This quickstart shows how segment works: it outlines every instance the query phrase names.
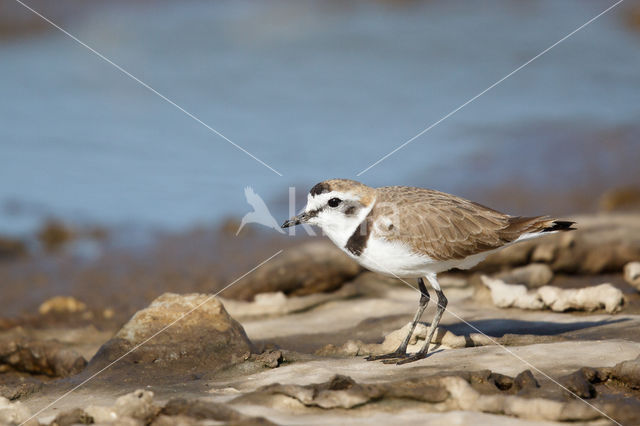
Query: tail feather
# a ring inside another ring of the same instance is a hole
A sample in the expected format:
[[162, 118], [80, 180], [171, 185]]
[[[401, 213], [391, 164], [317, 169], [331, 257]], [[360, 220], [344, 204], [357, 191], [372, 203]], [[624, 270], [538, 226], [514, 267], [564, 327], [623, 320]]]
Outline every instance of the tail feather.
[[570, 221], [552, 220], [549, 225], [548, 225], [539, 232], [546, 232], [567, 231], [575, 230], [578, 229], [572, 226], [577, 222]]
[[537, 217], [511, 217], [509, 220], [509, 225], [501, 231], [501, 237], [507, 241], [513, 241], [533, 238], [537, 236], [547, 233], [568, 231], [575, 230], [573, 226], [576, 222], [551, 219], [545, 216]]

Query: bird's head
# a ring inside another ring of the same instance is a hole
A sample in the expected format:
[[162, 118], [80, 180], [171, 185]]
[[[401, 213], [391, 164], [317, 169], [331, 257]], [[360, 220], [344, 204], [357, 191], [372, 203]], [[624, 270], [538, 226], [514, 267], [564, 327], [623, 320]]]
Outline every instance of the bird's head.
[[335, 234], [348, 234], [347, 238], [362, 221], [371, 209], [375, 200], [375, 189], [355, 181], [346, 179], [331, 179], [317, 184], [310, 190], [304, 212], [284, 222], [283, 228], [305, 223], [318, 226], [331, 237]]

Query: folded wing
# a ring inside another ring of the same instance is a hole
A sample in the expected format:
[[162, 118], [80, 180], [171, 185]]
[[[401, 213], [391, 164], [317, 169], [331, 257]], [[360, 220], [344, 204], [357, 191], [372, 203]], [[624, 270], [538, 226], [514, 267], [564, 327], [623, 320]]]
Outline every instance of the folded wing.
[[385, 227], [375, 230], [384, 238], [390, 241], [397, 241], [405, 243], [418, 253], [426, 255], [435, 260], [443, 260], [461, 259], [474, 254], [499, 248], [518, 239], [520, 236], [531, 233], [540, 233], [554, 226], [557, 222], [546, 217], [517, 217], [508, 215], [459, 197], [433, 190], [408, 187], [385, 187], [377, 189], [378, 194], [373, 213], [376, 217], [384, 217]]

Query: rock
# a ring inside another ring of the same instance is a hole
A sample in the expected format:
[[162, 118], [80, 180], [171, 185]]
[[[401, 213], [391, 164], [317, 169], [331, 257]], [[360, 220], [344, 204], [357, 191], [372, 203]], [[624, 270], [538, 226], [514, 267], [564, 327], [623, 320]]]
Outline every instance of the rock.
[[596, 419], [600, 417], [600, 413], [580, 401], [572, 400], [565, 402], [556, 401], [551, 399], [520, 397], [512, 395], [484, 395], [474, 389], [467, 381], [460, 377], [451, 376], [441, 379], [457, 409], [509, 415], [517, 417], [535, 420], [560, 421], [583, 421]]
[[589, 399], [596, 395], [596, 390], [592, 383], [595, 382], [595, 378], [598, 372], [594, 369], [590, 369], [585, 367], [560, 379], [560, 383], [581, 398]]
[[33, 378], [25, 378], [21, 377], [16, 380], [10, 380], [4, 377], [0, 386], [0, 396], [13, 400], [23, 398], [41, 390], [43, 386], [43, 382]]
[[[385, 336], [383, 343], [379, 345], [366, 345], [367, 354], [373, 353], [377, 354], [393, 352], [404, 339], [410, 328], [411, 323], [408, 323], [400, 329], [396, 330]], [[432, 339], [431, 343], [437, 345], [442, 345], [451, 348], [467, 347], [467, 343], [464, 336], [458, 336], [443, 328], [438, 327]], [[409, 352], [415, 351], [422, 347], [427, 336], [429, 325], [421, 322], [416, 325], [409, 342]]]
[[51, 218], [50, 220], [46, 221], [38, 232], [38, 238], [46, 250], [50, 252], [54, 252], [61, 248], [65, 244], [74, 238], [74, 232], [62, 222]]
[[637, 214], [627, 213], [617, 213], [613, 214], [585, 216], [573, 218], [577, 223], [577, 231], [557, 233], [512, 245], [489, 255], [487, 259], [472, 269], [477, 272], [494, 273], [509, 268], [525, 265], [532, 261], [535, 262], [548, 263], [554, 272], [593, 274], [619, 271], [626, 263], [640, 259], [640, 222]]
[[[571, 233], [574, 237], [573, 245], [567, 249], [561, 248], [558, 254], [566, 257], [562, 270], [566, 272], [576, 272], [586, 274], [594, 274], [620, 271], [626, 263], [640, 259], [640, 227], [636, 215], [622, 214], [611, 214], [581, 219], [577, 219], [579, 224], [579, 230]], [[555, 271], [559, 271], [559, 265], [551, 265]], [[567, 265], [568, 258], [572, 258], [571, 265]]]
[[5, 398], [0, 396], [0, 424], [5, 425], [14, 425], [21, 424], [29, 419], [31, 414], [28, 408], [20, 401], [12, 402]]
[[[329, 356], [350, 357], [368, 355], [378, 355], [390, 353], [396, 350], [404, 339], [409, 330], [411, 323], [408, 323], [404, 326], [386, 335], [382, 343], [378, 344], [372, 343], [365, 343], [359, 340], [349, 340], [340, 346], [329, 344], [316, 351], [316, 356]], [[468, 335], [457, 335], [446, 329], [438, 326], [430, 344], [450, 348], [460, 348], [476, 346], [494, 345], [498, 343], [505, 344], [513, 344], [511, 335], [506, 335], [501, 338], [490, 338], [479, 333], [472, 333]], [[427, 336], [429, 325], [419, 322], [410, 338], [407, 352], [411, 353], [417, 351], [422, 347]], [[531, 335], [519, 335], [519, 341], [530, 341]]]
[[[168, 401], [166, 405], [161, 409], [160, 413], [163, 418], [163, 422], [176, 417], [187, 418], [201, 421], [206, 420], [218, 422], [228, 422], [235, 425], [245, 424], [250, 425], [272, 425], [275, 424], [262, 417], [254, 417], [243, 414], [223, 404], [207, 401], [194, 400], [190, 401], [180, 398], [176, 398]], [[177, 423], [173, 422], [163, 423], [168, 425]]]
[[640, 388], [640, 356], [634, 360], [624, 361], [614, 366], [611, 370], [611, 378], [612, 378], [634, 389], [639, 390]]
[[16, 338], [6, 338], [0, 341], [0, 364], [5, 364], [10, 366], [14, 369], [30, 373], [43, 374], [54, 377], [64, 377], [76, 374], [84, 369], [87, 363], [83, 357], [73, 350], [56, 341], [38, 341], [20, 337]]
[[255, 361], [260, 364], [261, 364], [265, 367], [272, 368], [277, 368], [280, 364], [284, 360], [282, 352], [278, 350], [268, 350], [263, 353], [255, 356]]
[[265, 293], [281, 292], [287, 295], [299, 296], [331, 291], [336, 289], [359, 273], [361, 269], [357, 263], [328, 241], [311, 241], [286, 251], [280, 255], [225, 291], [225, 297], [244, 300], [252, 300], [256, 294]]
[[356, 296], [359, 292], [356, 286], [350, 283], [345, 285], [334, 292], [328, 293], [312, 294], [304, 296], [293, 296], [287, 297], [283, 292], [255, 294], [253, 302], [222, 298], [221, 299], [229, 314], [236, 318], [242, 318], [271, 315], [284, 315], [307, 310], [319, 305], [335, 300], [341, 300]]
[[95, 423], [95, 419], [89, 415], [83, 410], [79, 408], [77, 408], [70, 411], [61, 413], [51, 422], [49, 426], [67, 426], [91, 424]]
[[389, 401], [385, 409], [391, 409], [391, 401], [399, 399], [410, 400], [431, 404], [451, 410], [460, 410], [510, 415], [517, 417], [534, 420], [563, 421], [586, 421], [600, 418], [600, 414], [582, 401], [572, 400], [564, 402], [538, 396], [534, 398], [518, 396], [523, 389], [536, 389], [540, 387], [530, 372], [523, 372], [515, 379], [488, 371], [481, 371], [429, 376], [419, 375], [414, 378], [395, 381], [360, 384], [348, 376], [335, 375], [330, 381], [306, 386], [274, 384], [258, 389], [253, 395], [238, 397], [239, 402], [247, 403], [260, 395], [284, 395], [310, 407], [319, 407], [325, 409], [351, 409], [384, 400]]
[[527, 264], [536, 245], [535, 240], [520, 243], [510, 246], [491, 254], [482, 262], [472, 269], [478, 271], [491, 272], [499, 270], [506, 266], [513, 267]]
[[533, 263], [526, 266], [516, 268], [509, 271], [498, 274], [495, 277], [512, 284], [523, 284], [530, 288], [536, 288], [547, 284], [552, 281], [554, 275], [553, 272], [549, 266], [545, 264]]
[[381, 345], [368, 345], [361, 341], [349, 340], [342, 345], [337, 347], [333, 344], [329, 344], [317, 350], [315, 354], [319, 356], [328, 356], [351, 357], [359, 355], [381, 354], [385, 353]]
[[0, 236], [0, 260], [7, 259], [13, 259], [23, 257], [27, 255], [28, 251], [25, 243], [20, 240], [9, 237], [4, 236]]
[[600, 210], [607, 212], [625, 210], [640, 209], [640, 188], [638, 187], [629, 186], [627, 187], [615, 188], [604, 193], [601, 197], [599, 203]]
[[47, 300], [40, 305], [38, 311], [42, 316], [50, 313], [63, 314], [71, 313], [72, 314], [86, 310], [86, 305], [73, 297], [67, 296], [56, 296]]
[[632, 254], [625, 253], [625, 248], [611, 245], [601, 245], [603, 246], [594, 247], [589, 249], [581, 263], [581, 266], [578, 272], [588, 274], [592, 274], [594, 275], [615, 269], [620, 270]]
[[525, 286], [508, 284], [501, 280], [482, 276], [483, 283], [490, 289], [492, 299], [495, 305], [502, 308], [515, 307], [526, 309], [542, 309], [546, 307], [558, 312], [563, 312], [570, 309], [585, 311], [591, 311], [603, 308], [609, 313], [619, 311], [624, 303], [624, 298], [621, 291], [608, 283], [580, 289], [564, 289], [553, 286], [544, 286], [534, 291], [529, 291]]
[[203, 422], [190, 417], [180, 415], [174, 416], [170, 416], [160, 415], [153, 421], [152, 426], [202, 426]]
[[120, 424], [127, 419], [132, 419], [141, 421], [147, 424], [155, 417], [160, 410], [159, 407], [153, 404], [153, 392], [145, 390], [137, 390], [131, 393], [126, 394], [116, 399], [115, 404], [109, 407], [91, 405], [85, 408], [86, 415], [92, 418], [97, 423], [115, 423]]
[[157, 413], [158, 409], [153, 403], [154, 392], [139, 389], [131, 393], [122, 396], [116, 399], [116, 404], [112, 407], [118, 416], [129, 417], [140, 420], [146, 420], [153, 417]]
[[118, 366], [129, 363], [137, 364], [137, 368], [164, 368], [171, 366], [173, 372], [179, 371], [183, 368], [190, 369], [196, 368], [210, 371], [214, 371], [246, 360], [250, 355], [252, 346], [242, 326], [228, 315], [219, 299], [208, 295], [200, 294], [179, 295], [171, 293], [165, 293], [156, 299], [146, 308], [137, 312], [118, 332], [113, 338], [103, 345], [91, 361], [89, 365], [92, 371], [121, 356], [133, 348], [138, 348], [121, 361]]
[[535, 388], [539, 388], [540, 386], [530, 370], [525, 370], [518, 374], [513, 380], [513, 387], [514, 391], [518, 392], [524, 390]]
[[526, 286], [520, 285], [506, 284], [503, 280], [496, 279], [483, 275], [481, 278], [484, 284], [490, 289], [492, 298], [494, 305], [502, 308], [515, 307], [523, 309], [541, 309], [545, 306], [543, 302], [535, 291], [529, 291]]
[[625, 281], [631, 285], [639, 291], [640, 291], [640, 262], [630, 262], [625, 265], [624, 270], [624, 277]]
[[531, 255], [531, 261], [541, 263], [552, 263], [555, 259], [557, 255], [558, 249], [558, 245], [551, 243], [543, 243], [536, 246], [533, 251]]
[[578, 289], [563, 289], [551, 286], [544, 286], [538, 289], [538, 294], [546, 306], [550, 307], [553, 311], [563, 312], [570, 309], [591, 311], [603, 308], [609, 313], [613, 313], [621, 309], [624, 302], [624, 298], [622, 292], [610, 284], [606, 283], [601, 285]]

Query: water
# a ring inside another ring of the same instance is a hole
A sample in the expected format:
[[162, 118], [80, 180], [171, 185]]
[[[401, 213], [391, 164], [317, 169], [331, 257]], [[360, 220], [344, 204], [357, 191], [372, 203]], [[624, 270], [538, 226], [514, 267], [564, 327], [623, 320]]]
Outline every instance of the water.
[[[25, 233], [49, 215], [113, 225], [127, 223], [175, 230], [246, 213], [243, 186], [250, 185], [268, 201], [285, 199], [289, 185], [307, 186], [329, 177], [355, 177], [357, 173], [609, 6], [608, 1], [548, 1], [529, 2], [501, 1], [486, 3], [415, 2], [400, 6], [370, 2], [279, 1], [275, 2], [231, 1], [208, 2], [188, 1], [132, 5], [105, 5], [64, 24], [69, 31], [282, 173], [280, 177], [59, 32], [0, 43], [0, 205], [0, 232]], [[487, 157], [490, 183], [502, 182], [518, 174], [519, 148], [535, 143], [536, 126], [547, 123], [589, 134], [637, 125], [640, 108], [640, 35], [625, 28], [623, 6], [607, 14], [358, 179], [372, 185], [415, 184], [457, 191], [483, 180], [463, 166], [481, 154]], [[541, 160], [525, 178], [529, 181], [554, 173]], [[608, 148], [596, 139], [588, 156], [594, 162]], [[622, 145], [640, 159], [637, 138]], [[526, 138], [514, 137], [514, 129], [529, 129]], [[505, 143], [514, 156], [492, 155], [504, 151]]]

